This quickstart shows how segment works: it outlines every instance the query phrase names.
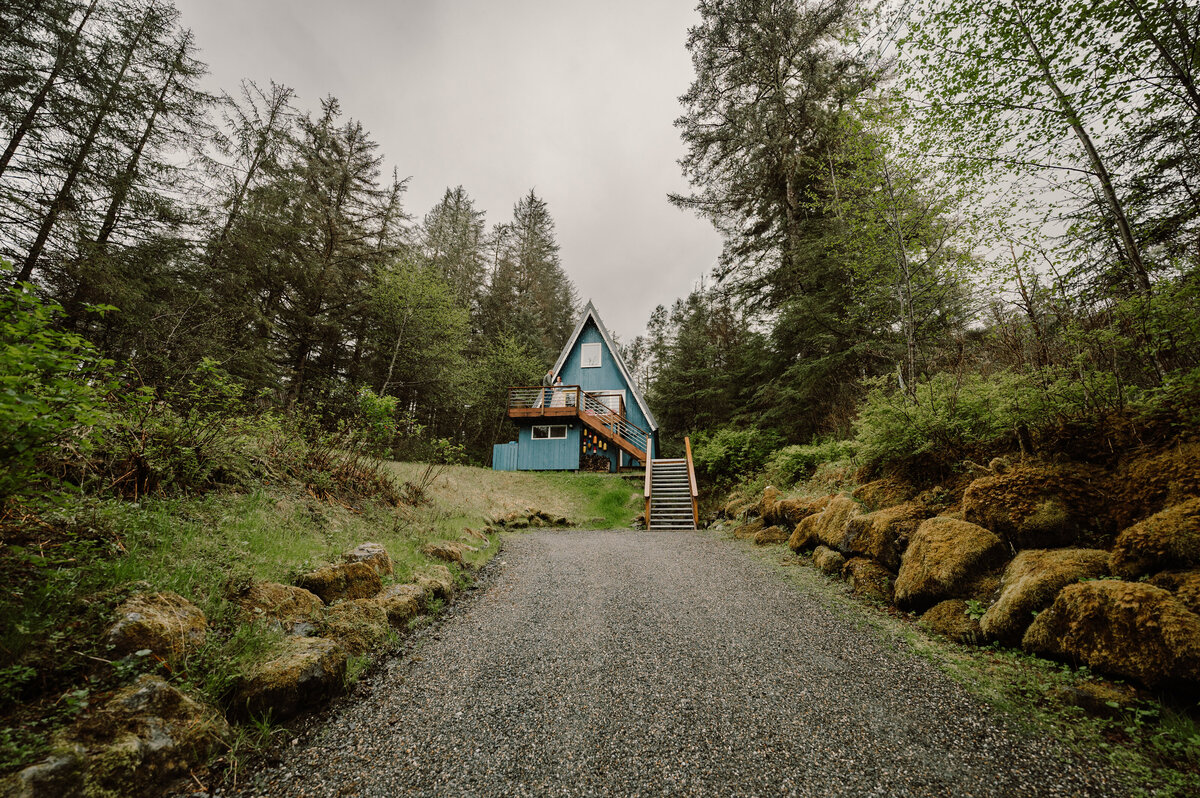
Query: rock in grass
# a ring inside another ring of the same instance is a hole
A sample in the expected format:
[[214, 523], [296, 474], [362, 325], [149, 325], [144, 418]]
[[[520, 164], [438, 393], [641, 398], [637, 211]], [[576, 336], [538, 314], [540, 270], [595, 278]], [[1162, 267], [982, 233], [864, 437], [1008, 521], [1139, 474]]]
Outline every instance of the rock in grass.
[[373, 598], [382, 588], [382, 579], [373, 567], [363, 562], [355, 562], [334, 565], [328, 565], [300, 577], [297, 581], [298, 586], [310, 591], [327, 603], [345, 599]]
[[1148, 584], [1109, 580], [1071, 584], [1060, 592], [1051, 607], [1039, 614], [1025, 634], [1022, 644], [1025, 649], [1039, 654], [1085, 664], [1096, 672], [1133, 679], [1151, 688], [1189, 685], [1192, 690], [1200, 679], [1200, 616], [1188, 610], [1170, 592]]
[[770, 526], [762, 529], [757, 532], [753, 539], [755, 544], [760, 545], [766, 545], [786, 542], [790, 535], [789, 531], [777, 526]]
[[62, 786], [74, 777], [81, 777], [80, 792], [67, 788], [56, 795], [119, 796], [158, 796], [169, 781], [188, 774], [191, 769], [203, 763], [229, 734], [229, 726], [218, 711], [191, 699], [158, 677], [144, 674], [132, 685], [94, 703], [65, 734], [65, 752], [38, 767], [27, 781], [45, 781], [48, 775]]
[[1169, 569], [1187, 569], [1200, 565], [1200, 498], [1189, 500], [1172, 506], [1126, 529], [1119, 534], [1112, 550], [1110, 565], [1113, 573], [1131, 579], [1143, 575]]
[[972, 583], [989, 570], [1003, 562], [1005, 551], [1002, 541], [989, 530], [965, 521], [940, 516], [923, 521], [914, 533], [904, 554], [895, 587], [896, 604], [905, 608], [924, 609], [944, 599], [960, 597], [970, 589]]
[[937, 603], [923, 614], [920, 621], [921, 625], [934, 633], [942, 635], [955, 642], [962, 643], [978, 643], [983, 639], [979, 621], [971, 617], [968, 604], [963, 599], [951, 599]]
[[384, 611], [390, 624], [397, 628], [404, 628], [408, 621], [418, 613], [426, 595], [426, 590], [415, 584], [389, 585], [374, 599]]
[[348, 563], [361, 562], [371, 566], [380, 577], [394, 575], [394, 568], [392, 560], [385, 547], [379, 543], [367, 542], [359, 545], [343, 554], [343, 560]]
[[464, 565], [464, 557], [468, 551], [475, 550], [472, 548], [460, 543], [448, 541], [438, 541], [424, 545], [421, 552], [430, 557], [459, 565]]
[[1108, 552], [1095, 549], [1053, 549], [1049, 550], [1026, 550], [1019, 553], [1006, 568], [1001, 579], [999, 598], [987, 610], [980, 621], [981, 630], [986, 637], [1010, 645], [1017, 645], [1034, 618], [1034, 614], [1050, 606], [1061, 589], [1081, 579], [1105, 576], [1108, 572]]
[[456, 584], [453, 576], [447, 566], [435, 565], [425, 567], [424, 572], [414, 574], [414, 582], [429, 595], [443, 601], [449, 601], [453, 599], [456, 589]]
[[1200, 570], [1193, 570], [1189, 571], [1173, 571], [1159, 573], [1150, 579], [1150, 584], [1170, 591], [1186, 608], [1195, 613], [1200, 614]]
[[321, 636], [334, 640], [350, 654], [362, 654], [372, 649], [387, 638], [390, 630], [389, 616], [383, 606], [375, 599], [353, 599], [340, 602], [327, 608], [319, 625]]
[[241, 718], [268, 716], [276, 722], [320, 707], [343, 689], [347, 658], [347, 652], [334, 641], [319, 637], [289, 637], [266, 659], [252, 665], [237, 678], [230, 713]]
[[813, 552], [813, 558], [815, 566], [824, 573], [832, 575], [841, 573], [842, 568], [846, 563], [845, 557], [838, 552], [825, 546], [817, 546]]
[[106, 641], [120, 657], [146, 648], [162, 658], [177, 658], [202, 645], [206, 638], [207, 622], [203, 612], [190, 601], [172, 592], [135, 595], [120, 605], [116, 611], [117, 620], [106, 632]]
[[279, 624], [289, 630], [298, 623], [306, 622], [315, 616], [324, 605], [320, 598], [312, 592], [300, 587], [264, 581], [253, 583], [243, 591], [229, 597], [239, 608], [242, 622], [249, 623], [258, 620]]
[[842, 575], [847, 579], [854, 595], [867, 597], [889, 604], [893, 600], [895, 578], [892, 573], [875, 561], [862, 557], [855, 557], [846, 561], [842, 569]]
[[851, 517], [847, 522], [838, 549], [846, 556], [865, 556], [876, 560], [890, 570], [895, 571], [899, 569], [901, 556], [905, 549], [912, 534], [922, 522], [933, 514], [924, 505], [910, 503], [897, 505], [866, 514]]
[[988, 529], [1007, 541], [1016, 549], [1053, 547], [1070, 545], [1088, 537], [1112, 533], [1114, 529], [1108, 517], [1106, 494], [1109, 488], [1107, 473], [1093, 466], [1035, 464], [1018, 466], [1010, 470], [973, 481], [964, 492], [962, 502], [964, 520]]

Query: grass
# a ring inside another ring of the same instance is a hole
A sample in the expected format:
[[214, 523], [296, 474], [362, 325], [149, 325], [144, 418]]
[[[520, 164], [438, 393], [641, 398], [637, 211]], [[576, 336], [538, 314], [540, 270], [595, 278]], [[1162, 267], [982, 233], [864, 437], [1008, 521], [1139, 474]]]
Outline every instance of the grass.
[[760, 547], [719, 532], [712, 532], [776, 568], [786, 581], [825, 604], [847, 623], [872, 626], [889, 647], [905, 650], [934, 664], [953, 680], [1028, 731], [1058, 740], [1079, 755], [1106, 763], [1127, 782], [1130, 795], [1148, 798], [1189, 798], [1200, 793], [1200, 707], [1180, 705], [1148, 696], [1118, 710], [1115, 718], [1095, 717], [1063, 700], [1062, 693], [1072, 687], [1102, 680], [1086, 668], [1076, 668], [999, 646], [978, 647], [956, 644], [920, 629], [913, 615], [851, 597], [844, 582], [821, 573], [806, 559], [778, 546]]

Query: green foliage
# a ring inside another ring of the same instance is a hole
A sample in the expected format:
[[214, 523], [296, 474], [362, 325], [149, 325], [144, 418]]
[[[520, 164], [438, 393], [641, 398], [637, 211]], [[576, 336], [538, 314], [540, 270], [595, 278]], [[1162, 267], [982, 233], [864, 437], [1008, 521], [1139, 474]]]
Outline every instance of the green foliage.
[[830, 440], [806, 445], [792, 445], [781, 448], [773, 454], [765, 464], [766, 479], [772, 484], [782, 489], [790, 487], [814, 475], [821, 465], [853, 458], [856, 452], [856, 447], [853, 441]]
[[693, 461], [698, 474], [714, 482], [727, 482], [761, 470], [770, 456], [783, 443], [781, 438], [776, 432], [752, 428], [739, 428], [726, 427], [710, 432], [705, 430], [699, 433], [692, 439]]
[[104, 419], [102, 370], [111, 365], [82, 337], [56, 329], [54, 324], [63, 311], [57, 304], [40, 302], [27, 283], [0, 293], [0, 503], [10, 497], [33, 490], [39, 474], [38, 463], [54, 446], [65, 443], [70, 436], [89, 438], [93, 433], [91, 427]]

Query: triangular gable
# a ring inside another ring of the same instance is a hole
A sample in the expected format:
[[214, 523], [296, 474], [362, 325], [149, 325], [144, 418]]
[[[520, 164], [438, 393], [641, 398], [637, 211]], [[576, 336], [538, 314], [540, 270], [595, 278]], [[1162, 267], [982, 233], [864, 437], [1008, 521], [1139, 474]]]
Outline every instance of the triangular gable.
[[553, 368], [553, 374], [557, 376], [577, 341], [589, 318], [593, 319], [602, 338], [630, 389], [638, 405], [648, 422], [651, 431], [658, 430], [658, 424], [645, 401], [638, 384], [632, 377], [625, 364], [618, 348], [614, 343], [590, 299], [582, 312], [578, 323], [563, 348]]

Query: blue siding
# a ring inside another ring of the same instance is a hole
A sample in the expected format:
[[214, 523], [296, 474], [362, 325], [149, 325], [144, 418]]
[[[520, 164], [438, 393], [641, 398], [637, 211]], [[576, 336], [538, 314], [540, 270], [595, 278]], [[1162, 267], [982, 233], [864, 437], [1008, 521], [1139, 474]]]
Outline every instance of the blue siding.
[[575, 470], [579, 468], [580, 452], [580, 421], [568, 422], [567, 438], [563, 439], [532, 440], [532, 425], [519, 426], [517, 463], [516, 470]]
[[513, 471], [517, 470], [519, 443], [514, 441], [506, 444], [497, 444], [493, 446], [493, 470], [504, 471]]
[[[632, 387], [624, 379], [612, 353], [604, 342], [603, 337], [593, 321], [589, 318], [559, 372], [565, 385], [579, 385], [586, 391], [625, 391], [626, 416], [633, 423], [645, 430], [650, 431], [649, 423], [635, 400]], [[601, 366], [593, 368], [581, 368], [581, 346], [585, 343], [601, 343]], [[628, 460], [625, 456], [623, 463]]]

